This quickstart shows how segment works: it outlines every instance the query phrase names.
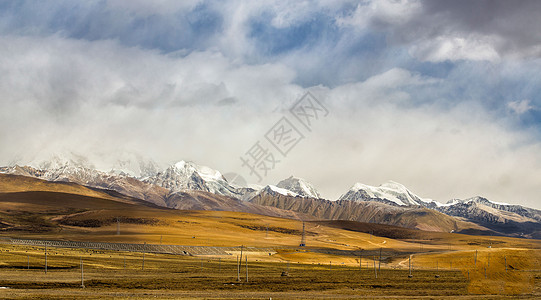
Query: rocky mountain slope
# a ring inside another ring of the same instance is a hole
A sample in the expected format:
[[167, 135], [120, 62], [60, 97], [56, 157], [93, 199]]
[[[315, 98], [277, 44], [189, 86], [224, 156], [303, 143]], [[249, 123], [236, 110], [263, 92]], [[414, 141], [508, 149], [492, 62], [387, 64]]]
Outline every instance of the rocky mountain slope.
[[229, 183], [219, 171], [190, 162], [180, 161], [160, 171], [155, 163], [138, 160], [128, 160], [107, 172], [97, 170], [83, 158], [57, 158], [41, 163], [40, 167], [14, 166], [0, 168], [0, 173], [28, 176], [55, 182], [71, 182], [90, 187], [115, 191], [122, 194], [147, 201], [160, 206], [179, 209], [197, 209], [242, 211], [274, 215], [278, 209], [280, 215], [308, 219], [313, 218], [335, 220], [350, 220], [395, 225], [426, 230], [445, 231], [461, 231], [466, 230], [525, 237], [541, 237], [541, 211], [521, 206], [493, 202], [480, 196], [464, 200], [452, 200], [445, 204], [418, 196], [400, 183], [389, 181], [377, 187], [356, 183], [336, 201], [323, 200], [313, 185], [304, 180], [292, 176], [274, 185], [267, 185], [259, 190], [251, 188], [239, 187]]
[[313, 216], [318, 219], [337, 220], [345, 220], [392, 225], [429, 231], [452, 232], [456, 232], [474, 229], [480, 231], [487, 230], [487, 229], [470, 222], [463, 221], [428, 208], [420, 207], [402, 207], [374, 201], [359, 201], [341, 200], [333, 201], [280, 194], [273, 191], [269, 192], [264, 190], [249, 202], [260, 205], [269, 206]]

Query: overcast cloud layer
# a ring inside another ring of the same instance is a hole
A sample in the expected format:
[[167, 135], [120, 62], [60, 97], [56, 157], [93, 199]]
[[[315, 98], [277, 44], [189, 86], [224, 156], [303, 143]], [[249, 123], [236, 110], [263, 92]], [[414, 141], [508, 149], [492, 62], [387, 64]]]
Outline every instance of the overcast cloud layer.
[[268, 185], [293, 174], [311, 181], [325, 198], [336, 199], [356, 182], [377, 185], [388, 180], [401, 182], [417, 194], [440, 201], [481, 195], [493, 200], [541, 208], [541, 28], [540, 1], [308, 1], [295, 3], [247, 1], [1, 1], [0, 6], [0, 165], [33, 163], [59, 153], [75, 153], [87, 157], [96, 167], [107, 170], [120, 158], [137, 154], [165, 165], [186, 159], [227, 172], [237, 172], [250, 181], [258, 181], [242, 166], [239, 158], [273, 126], [306, 91], [310, 91], [329, 109], [329, 115], [318, 121], [306, 136], [260, 183]]

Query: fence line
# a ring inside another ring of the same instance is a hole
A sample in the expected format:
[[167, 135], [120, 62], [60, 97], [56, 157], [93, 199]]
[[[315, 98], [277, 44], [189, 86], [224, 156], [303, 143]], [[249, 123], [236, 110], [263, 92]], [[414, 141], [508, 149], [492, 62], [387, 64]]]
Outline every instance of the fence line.
[[[93, 242], [70, 241], [52, 240], [5, 239], [0, 242], [18, 245], [39, 246], [43, 247], [72, 248], [91, 249], [108, 250], [134, 252], [140, 252], [166, 254], [183, 255], [191, 256], [194, 255], [232, 255], [231, 252], [239, 251], [239, 247], [226, 247], [204, 246], [165, 245], [153, 244], [119, 243]], [[252, 247], [248, 247], [244, 246], [244, 251], [251, 252], [264, 252], [274, 254], [277, 249], [269, 247], [264, 248]]]

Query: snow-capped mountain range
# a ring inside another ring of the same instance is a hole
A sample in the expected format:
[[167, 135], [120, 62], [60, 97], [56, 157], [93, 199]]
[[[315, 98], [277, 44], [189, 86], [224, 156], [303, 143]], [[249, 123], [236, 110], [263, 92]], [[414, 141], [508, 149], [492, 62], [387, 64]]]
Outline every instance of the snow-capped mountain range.
[[[92, 187], [109, 189], [163, 206], [178, 207], [178, 203], [172, 204], [171, 199], [178, 199], [175, 194], [191, 191], [201, 191], [242, 201], [249, 201], [259, 195], [282, 196], [298, 199], [321, 199], [320, 195], [314, 186], [303, 179], [291, 176], [274, 185], [268, 185], [258, 189], [239, 187], [229, 183], [222, 173], [209, 167], [198, 165], [192, 162], [181, 161], [161, 170], [156, 163], [136, 158], [119, 161], [108, 172], [100, 171], [82, 157], [68, 158], [55, 157], [48, 161], [42, 162], [33, 167], [29, 166], [13, 166], [0, 168], [1, 173], [29, 176], [51, 181], [61, 181], [72, 182]], [[356, 202], [374, 202], [402, 208], [419, 207], [436, 210], [447, 215], [475, 221], [479, 223], [501, 224], [516, 223], [541, 224], [541, 211], [521, 206], [494, 202], [481, 197], [475, 197], [463, 200], [453, 199], [444, 204], [433, 200], [420, 197], [399, 183], [390, 181], [376, 187], [360, 183], [356, 183], [337, 200]]]

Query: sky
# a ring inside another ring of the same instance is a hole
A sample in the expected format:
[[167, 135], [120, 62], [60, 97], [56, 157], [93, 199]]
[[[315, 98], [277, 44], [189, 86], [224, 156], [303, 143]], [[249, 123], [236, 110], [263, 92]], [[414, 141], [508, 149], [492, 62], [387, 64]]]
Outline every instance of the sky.
[[[66, 0], [46, 1], [0, 1], [0, 165], [29, 164], [63, 153], [85, 157], [95, 168], [106, 170], [119, 161], [143, 157], [164, 167], [182, 159], [241, 176], [250, 183], [273, 184], [292, 175], [311, 181], [324, 198], [335, 200], [357, 182], [376, 186], [389, 180], [398, 181], [420, 196], [442, 201], [479, 195], [495, 201], [541, 208], [541, 39], [541, 1], [389, 1], [220, 1]], [[306, 126], [292, 113], [308, 91], [316, 100], [310, 126]], [[286, 151], [278, 145], [276, 132], [287, 121], [294, 133]], [[240, 159], [255, 158], [255, 145], [265, 155], [266, 169], [258, 169]]]

